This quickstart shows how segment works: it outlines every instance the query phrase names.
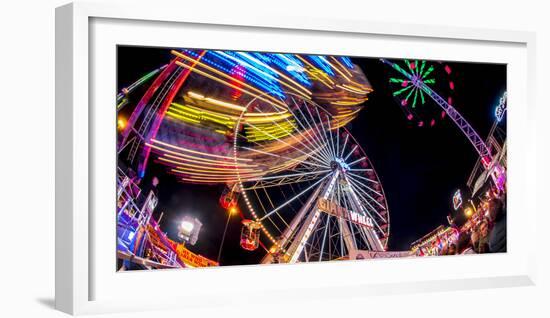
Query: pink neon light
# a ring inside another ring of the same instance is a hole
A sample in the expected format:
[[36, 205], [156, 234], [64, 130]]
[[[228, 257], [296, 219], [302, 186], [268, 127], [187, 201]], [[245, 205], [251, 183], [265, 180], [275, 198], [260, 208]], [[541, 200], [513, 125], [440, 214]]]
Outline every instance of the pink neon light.
[[[166, 98], [163, 102], [155, 120], [152, 125], [147, 137], [146, 140], [151, 140], [155, 138], [158, 131], [161, 123], [166, 113], [176, 94], [181, 86], [185, 81], [191, 72], [189, 68], [180, 73], [175, 82], [170, 89]], [[145, 146], [143, 152], [144, 150], [144, 160], [138, 164], [138, 172], [140, 176], [143, 176], [151, 151], [151, 147]], [[195, 66], [205, 53], [207, 51], [202, 51], [198, 58], [192, 63], [191, 67], [194, 68]]]

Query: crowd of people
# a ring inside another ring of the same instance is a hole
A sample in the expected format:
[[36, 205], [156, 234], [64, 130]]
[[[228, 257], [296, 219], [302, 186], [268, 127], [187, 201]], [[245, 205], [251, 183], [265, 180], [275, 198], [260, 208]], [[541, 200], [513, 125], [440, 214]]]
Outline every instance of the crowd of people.
[[482, 199], [464, 224], [460, 226], [453, 223], [448, 229], [435, 234], [431, 237], [416, 245], [413, 249], [418, 256], [441, 255], [474, 254], [493, 253], [506, 252], [506, 196], [504, 192], [503, 194], [487, 196]]
[[481, 203], [477, 210], [478, 211], [470, 220], [470, 226], [465, 228], [463, 233], [466, 238], [459, 242], [458, 250], [464, 253], [485, 253], [506, 252], [506, 216], [505, 195], [498, 197], [494, 197]]
[[475, 212], [471, 217], [460, 229], [456, 242], [451, 243], [447, 248], [441, 251], [441, 255], [466, 254], [474, 254], [491, 253], [506, 252], [506, 203], [505, 194], [498, 197], [492, 197], [483, 201], [482, 199]]

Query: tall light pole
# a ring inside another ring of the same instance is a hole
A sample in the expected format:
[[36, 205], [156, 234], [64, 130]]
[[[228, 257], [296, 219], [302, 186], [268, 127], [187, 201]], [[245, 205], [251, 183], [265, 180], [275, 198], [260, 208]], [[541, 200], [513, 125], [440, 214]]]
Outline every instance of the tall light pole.
[[237, 210], [236, 206], [232, 206], [227, 210], [228, 214], [227, 219], [224, 230], [218, 253], [217, 260], [218, 264], [219, 264], [224, 243], [227, 229], [228, 229], [229, 220], [230, 220], [232, 214], [234, 214], [238, 211]]

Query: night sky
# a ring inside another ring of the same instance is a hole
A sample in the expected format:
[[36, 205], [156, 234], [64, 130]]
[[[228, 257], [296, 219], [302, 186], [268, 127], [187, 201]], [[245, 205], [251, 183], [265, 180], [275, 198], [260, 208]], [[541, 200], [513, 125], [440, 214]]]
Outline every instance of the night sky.
[[[389, 89], [388, 76], [394, 72], [377, 59], [353, 58], [353, 62], [361, 67], [374, 89], [359, 116], [347, 126], [369, 157], [381, 181], [387, 198], [390, 215], [390, 232], [389, 250], [408, 250], [412, 242], [442, 224], [447, 224], [446, 217], [451, 211], [451, 198], [457, 187], [464, 187], [478, 156], [471, 144], [448, 117], [433, 127], [417, 127], [407, 120]], [[164, 166], [149, 164], [144, 184], [154, 175], [160, 179], [158, 187], [159, 203], [154, 217], [164, 212], [161, 228], [173, 239], [177, 240], [177, 223], [185, 215], [196, 216], [203, 224], [198, 243], [190, 249], [212, 259], [216, 259], [228, 213], [217, 203], [224, 186], [189, 185], [177, 182], [174, 177], [166, 174]], [[494, 108], [506, 87], [506, 65], [496, 64], [448, 63], [452, 68], [452, 78], [455, 84], [454, 104], [458, 110], [476, 130], [482, 138], [486, 137], [494, 121]], [[118, 90], [130, 84], [147, 72], [169, 62], [171, 58], [170, 49], [131, 47], [118, 47]], [[265, 253], [261, 248], [254, 252], [245, 251], [239, 247], [240, 217], [233, 217], [230, 221], [221, 259], [222, 265], [257, 263]], [[432, 107], [434, 113], [440, 112], [439, 107], [429, 100], [426, 107]], [[122, 111], [124, 116], [129, 116], [131, 106]], [[137, 90], [135, 96], [144, 93]]]

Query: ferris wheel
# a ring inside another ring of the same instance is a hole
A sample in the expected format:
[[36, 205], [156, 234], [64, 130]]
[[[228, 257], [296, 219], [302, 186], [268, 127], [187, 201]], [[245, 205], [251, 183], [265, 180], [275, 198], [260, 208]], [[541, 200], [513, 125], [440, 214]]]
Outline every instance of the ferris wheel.
[[[257, 248], [261, 236], [268, 252], [261, 263], [292, 263], [346, 259], [353, 250], [381, 251], [386, 250], [390, 227], [388, 207], [381, 183], [371, 163], [362, 148], [338, 118], [312, 101], [291, 96], [284, 101], [291, 116], [286, 118], [284, 123], [274, 121], [267, 127], [259, 127], [249, 120], [244, 122], [242, 113], [234, 134], [234, 151], [235, 161], [250, 158], [263, 158], [254, 160], [254, 168], [265, 172], [261, 176], [251, 175], [237, 166], [238, 185], [242, 201], [246, 207], [240, 246], [249, 250]], [[245, 108], [252, 107], [257, 114], [280, 112], [277, 105], [262, 103], [253, 100]]]

